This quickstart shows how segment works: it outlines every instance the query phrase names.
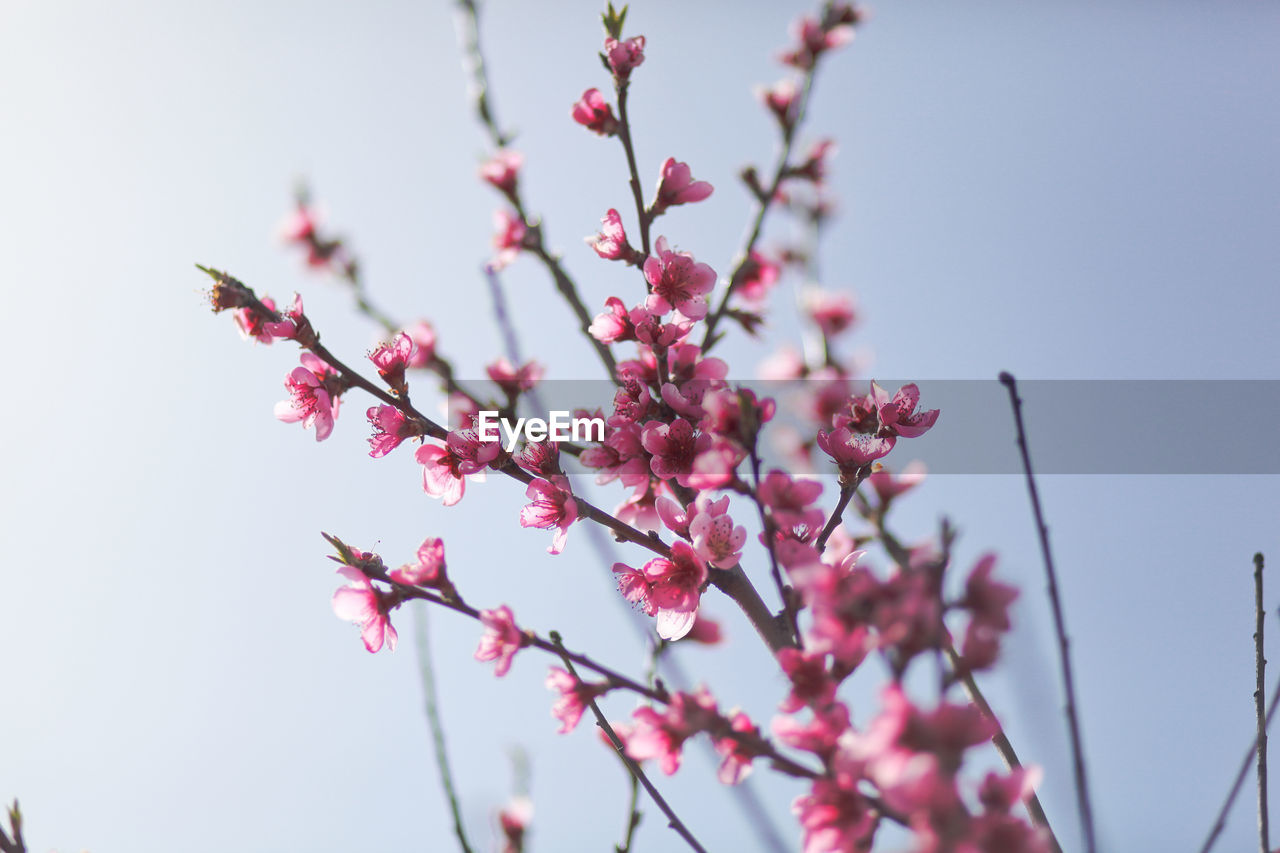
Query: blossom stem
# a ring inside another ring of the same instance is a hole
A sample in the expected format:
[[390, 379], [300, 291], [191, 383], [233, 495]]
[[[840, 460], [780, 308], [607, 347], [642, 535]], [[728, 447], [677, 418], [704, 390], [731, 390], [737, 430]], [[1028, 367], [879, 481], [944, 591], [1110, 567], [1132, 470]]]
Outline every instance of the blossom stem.
[[797, 612], [791, 588], [784, 582], [775, 551], [775, 530], [772, 517], [766, 510], [764, 503], [758, 498], [761, 480], [760, 471], [760, 460], [754, 439], [750, 449], [750, 459], [754, 484], [751, 496], [757, 508], [760, 519], [771, 566], [771, 573], [780, 597], [782, 609], [782, 617], [786, 620], [796, 645], [802, 645]]
[[1254, 567], [1256, 618], [1255, 642], [1256, 688], [1254, 695], [1257, 720], [1257, 751], [1258, 807], [1259, 840], [1261, 853], [1270, 853], [1269, 832], [1269, 817], [1267, 787], [1267, 727], [1264, 694], [1265, 686], [1264, 622], [1263, 595], [1263, 579], [1264, 559], [1262, 553], [1255, 553], [1254, 558]]
[[627, 108], [627, 103], [629, 88], [629, 80], [624, 79], [617, 82], [616, 90], [619, 112], [618, 137], [624, 149], [629, 171], [629, 182], [636, 207], [643, 254], [647, 257], [650, 253], [650, 233], [651, 217], [646, 211], [631, 134]]
[[457, 838], [463, 853], [473, 853], [465, 832], [458, 798], [448, 757], [443, 724], [440, 717], [429, 634], [427, 608], [423, 607], [415, 615], [414, 624], [420, 676], [424, 694], [425, 710], [433, 740], [437, 764], [442, 784], [451, 813]]
[[0, 853], [28, 853], [22, 833], [22, 815], [16, 798], [7, 810], [10, 826], [11, 837], [5, 833], [4, 829], [0, 826]]
[[795, 120], [783, 127], [780, 151], [769, 187], [763, 195], [757, 199], [757, 208], [746, 240], [739, 253], [727, 287], [717, 308], [706, 319], [706, 327], [701, 348], [705, 355], [719, 339], [715, 336], [716, 327], [727, 311], [732, 295], [745, 278], [751, 254], [760, 238], [768, 211], [773, 205], [782, 182], [790, 171], [790, 159], [796, 136], [796, 131], [803, 121], [814, 83], [817, 61], [804, 74]]
[[1047, 579], [1048, 589], [1057, 636], [1066, 700], [1066, 714], [1072, 747], [1078, 807], [1088, 853], [1096, 853], [1096, 845], [1091, 802], [1089, 796], [1085, 761], [1076, 703], [1068, 640], [1051, 549], [1031, 463], [1022, 412], [1022, 402], [1017, 392], [1016, 380], [1009, 372], [1002, 372], [998, 378], [1008, 391], [1017, 431], [1017, 443], [1020, 450], [1033, 512], [1035, 518]]
[[[632, 775], [646, 791], [657, 806], [668, 819], [668, 824], [691, 848], [699, 853], [706, 853], [706, 851], [676, 814], [647, 777], [638, 763], [627, 754], [621, 740], [599, 708], [594, 698], [588, 698], [588, 704], [599, 726], [606, 734], [613, 746], [615, 751]], [[581, 686], [581, 681], [578, 676], [571, 657], [565, 651], [558, 633], [551, 632], [551, 639], [571, 675]]]
[[842, 484], [839, 498], [835, 508], [815, 542], [815, 546], [820, 556], [825, 549], [827, 542], [837, 526], [841, 523], [843, 515], [849, 503], [861, 482], [865, 478], [865, 474], [855, 477], [852, 482]]

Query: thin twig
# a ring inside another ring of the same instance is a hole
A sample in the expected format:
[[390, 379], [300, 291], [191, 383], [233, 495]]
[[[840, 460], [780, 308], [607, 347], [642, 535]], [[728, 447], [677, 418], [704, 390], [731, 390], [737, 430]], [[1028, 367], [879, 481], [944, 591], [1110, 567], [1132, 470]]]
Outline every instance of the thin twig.
[[[587, 702], [599, 726], [610, 740], [616, 752], [633, 776], [644, 788], [654, 802], [667, 818], [669, 826], [680, 835], [691, 848], [699, 853], [707, 853], [697, 840], [646, 776], [638, 763], [627, 754], [621, 740], [599, 708], [593, 697]], [[570, 674], [581, 684], [570, 655], [564, 652], [558, 633], [552, 631], [550, 636]]]
[[428, 626], [427, 607], [421, 607], [415, 615], [414, 622], [416, 645], [418, 656], [420, 679], [424, 694], [425, 710], [433, 740], [437, 764], [446, 798], [453, 820], [455, 834], [464, 853], [473, 853], [465, 833], [460, 806], [448, 757], [443, 724], [440, 718]]
[[843, 483], [837, 504], [815, 542], [815, 547], [820, 555], [825, 549], [827, 542], [837, 526], [841, 523], [844, 512], [857, 489], [860, 479], [849, 483]]
[[1259, 840], [1261, 853], [1272, 853], [1269, 841], [1269, 820], [1267, 786], [1267, 727], [1264, 696], [1265, 684], [1265, 672], [1263, 586], [1264, 557], [1260, 552], [1254, 555], [1254, 568], [1256, 616], [1255, 647], [1256, 676], [1255, 705], [1257, 721], [1257, 759]]
[[[1218, 837], [1225, 828], [1227, 817], [1243, 785], [1258, 749], [1258, 737], [1256, 731], [1252, 743], [1241, 763], [1232, 786], [1199, 853], [1210, 853]], [[1263, 728], [1268, 728], [1280, 704], [1280, 679], [1277, 680], [1269, 700]]]
[[[772, 516], [759, 496], [761, 480], [759, 455], [754, 439], [750, 448], [750, 458], [754, 487], [751, 496], [757, 508], [762, 527], [762, 532], [770, 560], [771, 573], [781, 601], [782, 617], [786, 621], [795, 643], [802, 644], [797, 609], [794, 605], [792, 590], [784, 581], [775, 550], [775, 528]], [[822, 548], [819, 544], [819, 554]]]
[[4, 828], [0, 826], [0, 853], [28, 853], [22, 834], [22, 816], [18, 801], [16, 798], [7, 810], [12, 836], [6, 835]]
[[1077, 716], [1074, 683], [1070, 659], [1069, 644], [1049, 540], [1032, 468], [1021, 408], [1022, 402], [1017, 392], [1016, 380], [1009, 372], [1001, 372], [998, 380], [1007, 387], [1016, 425], [1017, 436], [1046, 572], [1048, 589], [1057, 636], [1066, 700], [1066, 713], [1073, 754], [1078, 807], [1088, 853], [1096, 853], [1095, 834], [1080, 727]]
[[627, 105], [629, 86], [629, 79], [622, 79], [617, 82], [616, 90], [619, 112], [618, 137], [624, 149], [628, 166], [629, 180], [636, 208], [643, 254], [647, 256], [650, 252], [650, 233], [651, 217], [645, 206], [631, 134]]

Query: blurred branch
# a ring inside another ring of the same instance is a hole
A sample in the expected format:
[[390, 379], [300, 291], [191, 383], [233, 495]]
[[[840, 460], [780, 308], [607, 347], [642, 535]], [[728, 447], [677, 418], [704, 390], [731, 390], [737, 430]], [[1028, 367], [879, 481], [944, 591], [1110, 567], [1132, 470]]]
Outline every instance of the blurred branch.
[[1046, 572], [1049, 594], [1057, 637], [1066, 699], [1066, 713], [1073, 755], [1078, 807], [1088, 853], [1096, 853], [1095, 834], [1082, 741], [1076, 706], [1074, 683], [1070, 659], [1069, 644], [1060, 598], [1055, 568], [1049, 542], [1047, 526], [1045, 522], [1032, 468], [1022, 413], [1022, 402], [1017, 392], [1016, 380], [1009, 372], [1002, 372], [998, 378], [1008, 391], [1017, 431], [1017, 441], [1020, 451]]
[[1261, 853], [1270, 853], [1267, 784], [1267, 726], [1264, 697], [1265, 681], [1264, 621], [1263, 596], [1263, 579], [1264, 559], [1262, 553], [1255, 553], [1254, 566], [1256, 617], [1255, 643], [1256, 687], [1254, 695], [1257, 723], [1257, 750], [1258, 812], [1259, 839]]
[[460, 807], [448, 758], [444, 731], [438, 708], [438, 701], [430, 643], [427, 608], [422, 606], [415, 615], [414, 624], [420, 676], [424, 694], [426, 713], [433, 740], [436, 760], [446, 798], [453, 820], [455, 834], [464, 853], [473, 853], [465, 833]]

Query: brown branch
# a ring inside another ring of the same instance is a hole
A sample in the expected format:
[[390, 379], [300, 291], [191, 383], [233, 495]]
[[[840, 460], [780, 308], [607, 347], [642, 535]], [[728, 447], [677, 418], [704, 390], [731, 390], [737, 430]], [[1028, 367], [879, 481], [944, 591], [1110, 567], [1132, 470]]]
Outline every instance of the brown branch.
[[1088, 853], [1096, 853], [1096, 842], [1081, 733], [1076, 708], [1076, 701], [1068, 640], [1051, 549], [1031, 463], [1021, 406], [1022, 402], [1017, 392], [1016, 380], [1009, 372], [1002, 372], [998, 378], [1008, 391], [1016, 425], [1017, 437], [1047, 577], [1048, 589], [1056, 631], [1066, 699], [1066, 713], [1073, 755], [1078, 807]]
[[[621, 740], [599, 708], [594, 698], [588, 698], [588, 704], [599, 726], [609, 739], [619, 757], [633, 776], [644, 788], [654, 802], [668, 819], [668, 824], [691, 848], [699, 853], [706, 853], [705, 850], [653, 785], [637, 762], [628, 755]], [[558, 633], [552, 632], [551, 638], [571, 675], [581, 685], [581, 681], [578, 676], [570, 656], [564, 652]]]

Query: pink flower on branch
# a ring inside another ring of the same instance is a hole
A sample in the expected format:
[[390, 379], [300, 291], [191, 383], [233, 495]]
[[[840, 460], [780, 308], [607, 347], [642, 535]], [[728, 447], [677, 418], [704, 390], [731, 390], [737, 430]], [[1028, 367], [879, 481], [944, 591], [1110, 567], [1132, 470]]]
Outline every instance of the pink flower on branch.
[[483, 662], [496, 661], [494, 673], [496, 677], [505, 676], [510, 669], [514, 656], [526, 643], [526, 638], [523, 632], [516, 626], [512, 612], [508, 606], [503, 605], [498, 608], [479, 611], [479, 619], [485, 628], [475, 655], [476, 659]]
[[509, 197], [515, 193], [520, 168], [523, 164], [523, 156], [519, 152], [502, 149], [497, 152], [479, 168], [479, 174], [481, 178]]
[[887, 392], [873, 381], [871, 385], [871, 395], [877, 410], [881, 426], [879, 434], [883, 436], [899, 436], [907, 438], [919, 437], [929, 430], [936, 422], [940, 414], [939, 410], [917, 411], [920, 394], [917, 384], [912, 383], [902, 386], [891, 399]]
[[412, 586], [421, 586], [442, 589], [451, 589], [452, 585], [446, 574], [446, 565], [443, 541], [439, 538], [432, 537], [425, 540], [418, 548], [415, 563], [406, 564], [390, 572], [389, 576], [393, 581]]
[[634, 260], [636, 252], [629, 244], [620, 215], [616, 209], [610, 209], [602, 219], [601, 231], [592, 237], [588, 237], [587, 241], [602, 259], [611, 260], [621, 260], [631, 264]]
[[544, 368], [532, 360], [517, 368], [505, 357], [500, 357], [485, 368], [487, 375], [511, 398], [534, 388], [544, 375]]
[[376, 458], [385, 456], [401, 444], [405, 439], [422, 435], [421, 428], [417, 422], [406, 418], [402, 412], [393, 406], [381, 405], [368, 408], [366, 415], [375, 432], [368, 439], [371, 448], [370, 456]]
[[643, 609], [646, 614], [656, 617], [656, 628], [660, 637], [669, 640], [680, 640], [692, 629], [696, 616], [702, 587], [706, 585], [709, 576], [705, 563], [687, 542], [676, 542], [671, 548], [671, 558], [655, 557], [638, 570], [621, 563], [614, 564], [613, 570], [618, 579], [619, 587], [625, 598]]
[[310, 322], [305, 316], [301, 296], [295, 292], [292, 306], [280, 314], [282, 319], [278, 321], [271, 321], [263, 323], [263, 329], [274, 338], [296, 340], [304, 346], [308, 346], [315, 341], [315, 334]]
[[689, 487], [695, 459], [701, 452], [711, 448], [712, 440], [708, 434], [696, 433], [691, 423], [681, 417], [668, 424], [652, 421], [644, 426], [641, 439], [644, 448], [651, 456], [650, 466], [654, 475], [664, 480], [675, 479], [682, 486]]
[[609, 685], [602, 683], [592, 683], [581, 681], [562, 668], [551, 667], [545, 683], [547, 688], [560, 694], [552, 709], [552, 716], [560, 720], [562, 725], [557, 733], [564, 734], [571, 732], [577, 726], [590, 702], [609, 691]]
[[645, 277], [652, 289], [646, 305], [652, 311], [663, 314], [675, 309], [691, 320], [699, 320], [706, 316], [708, 308], [704, 296], [714, 288], [716, 277], [714, 270], [706, 264], [696, 262], [690, 253], [670, 251], [665, 237], [659, 237], [655, 243], [655, 253], [645, 260], [643, 267]]
[[581, 98], [572, 107], [571, 114], [574, 120], [588, 129], [602, 136], [611, 136], [617, 134], [618, 122], [612, 111], [612, 109], [598, 89], [592, 88], [585, 91]]
[[317, 441], [322, 441], [331, 435], [340, 404], [341, 385], [336, 370], [309, 351], [300, 356], [302, 365], [289, 372], [284, 384], [291, 394], [290, 399], [276, 404], [274, 414], [280, 420], [287, 423], [302, 422], [305, 429], [314, 426]]
[[609, 297], [606, 301], [606, 311], [596, 315], [588, 330], [592, 337], [601, 342], [608, 344], [635, 340], [635, 328], [630, 320], [629, 313], [621, 299], [614, 297]]
[[431, 324], [424, 320], [419, 320], [405, 328], [403, 332], [411, 338], [415, 346], [409, 358], [408, 366], [412, 368], [424, 368], [430, 365], [435, 358], [436, 334]]
[[894, 437], [880, 437], [863, 433], [853, 433], [845, 426], [828, 432], [820, 430], [817, 435], [817, 443], [821, 450], [835, 460], [842, 474], [851, 475], [870, 467], [872, 463], [888, 454], [894, 447], [895, 441]]
[[488, 267], [491, 271], [499, 271], [510, 265], [524, 247], [528, 229], [522, 218], [516, 213], [501, 209], [495, 212], [493, 220], [495, 232], [491, 242], [496, 251], [494, 258], [489, 262]]
[[627, 81], [632, 70], [642, 64], [644, 59], [645, 36], [637, 36], [632, 38], [619, 41], [614, 38], [606, 38], [604, 46], [604, 54], [607, 63], [618, 81]]
[[394, 651], [399, 637], [390, 622], [387, 601], [366, 575], [355, 566], [343, 565], [337, 571], [351, 583], [339, 588], [333, 595], [332, 604], [335, 613], [339, 618], [356, 623], [361, 629], [361, 636], [367, 650], [372, 653], [379, 651], [385, 644], [389, 650]]
[[557, 528], [552, 544], [547, 550], [549, 554], [560, 555], [566, 541], [568, 528], [578, 519], [577, 503], [568, 488], [568, 478], [558, 477], [560, 484], [543, 479], [535, 479], [528, 486], [526, 495], [533, 501], [520, 510], [520, 523], [522, 527]]
[[369, 359], [375, 366], [379, 375], [396, 394], [403, 397], [408, 391], [405, 379], [405, 372], [412, 362], [416, 346], [410, 336], [404, 332], [400, 332], [389, 342], [381, 344], [369, 353]]
[[651, 216], [657, 216], [664, 212], [668, 207], [701, 201], [709, 197], [714, 190], [709, 182], [693, 180], [690, 167], [685, 163], [677, 161], [671, 156], [663, 163], [654, 201], [650, 209]]

